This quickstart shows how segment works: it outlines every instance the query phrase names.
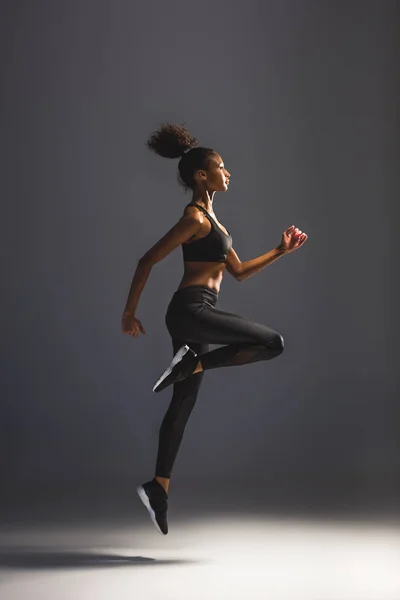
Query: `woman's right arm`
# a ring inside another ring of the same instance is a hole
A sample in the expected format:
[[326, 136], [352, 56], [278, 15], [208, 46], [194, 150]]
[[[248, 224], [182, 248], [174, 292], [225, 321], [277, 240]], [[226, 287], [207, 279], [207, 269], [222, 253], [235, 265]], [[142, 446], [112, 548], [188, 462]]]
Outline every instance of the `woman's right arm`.
[[198, 233], [203, 222], [203, 215], [197, 210], [185, 215], [145, 254], [139, 260], [136, 270], [134, 274], [123, 315], [123, 333], [138, 333], [137, 329], [142, 329], [138, 326], [134, 327], [135, 315], [140, 296], [153, 266], [164, 258], [178, 246], [185, 242]]

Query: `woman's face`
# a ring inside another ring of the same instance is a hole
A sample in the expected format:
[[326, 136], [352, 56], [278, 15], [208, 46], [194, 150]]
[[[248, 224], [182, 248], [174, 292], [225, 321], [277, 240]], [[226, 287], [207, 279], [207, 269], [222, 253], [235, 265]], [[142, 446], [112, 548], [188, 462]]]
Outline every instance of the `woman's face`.
[[205, 185], [207, 190], [211, 192], [218, 191], [227, 191], [231, 174], [226, 169], [223, 161], [220, 155], [216, 154], [211, 156], [208, 162], [207, 170], [203, 170], [199, 171], [199, 175], [204, 174], [201, 178], [201, 180]]

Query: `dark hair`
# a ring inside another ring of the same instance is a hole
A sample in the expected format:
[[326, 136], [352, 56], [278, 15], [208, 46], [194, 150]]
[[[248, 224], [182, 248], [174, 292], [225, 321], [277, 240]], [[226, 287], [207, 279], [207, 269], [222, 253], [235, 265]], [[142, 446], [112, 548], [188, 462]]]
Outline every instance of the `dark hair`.
[[149, 149], [160, 156], [168, 158], [181, 158], [178, 164], [178, 182], [184, 189], [186, 193], [189, 188], [193, 190], [195, 185], [194, 176], [195, 172], [200, 169], [207, 169], [210, 157], [216, 153], [214, 149], [197, 146], [198, 140], [190, 134], [188, 130], [182, 125], [178, 125], [166, 123], [159, 127], [150, 137], [146, 144]]

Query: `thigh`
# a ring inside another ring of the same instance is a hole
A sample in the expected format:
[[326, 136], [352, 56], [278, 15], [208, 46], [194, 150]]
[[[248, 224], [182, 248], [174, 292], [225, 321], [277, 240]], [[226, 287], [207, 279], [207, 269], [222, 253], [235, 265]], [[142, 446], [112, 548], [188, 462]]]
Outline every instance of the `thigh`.
[[282, 338], [278, 332], [267, 326], [256, 322], [246, 317], [213, 308], [208, 306], [199, 311], [196, 311], [189, 315], [185, 315], [180, 324], [180, 329], [183, 329], [184, 335], [178, 335], [193, 347], [193, 343], [206, 344], [259, 344], [267, 346], [274, 345], [279, 342]]

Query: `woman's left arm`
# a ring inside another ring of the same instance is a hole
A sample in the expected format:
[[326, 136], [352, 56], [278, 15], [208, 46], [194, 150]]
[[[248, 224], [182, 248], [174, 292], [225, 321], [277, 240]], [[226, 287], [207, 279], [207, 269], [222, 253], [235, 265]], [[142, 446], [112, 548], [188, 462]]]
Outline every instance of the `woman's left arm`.
[[263, 269], [279, 258], [299, 248], [304, 244], [308, 237], [307, 235], [293, 225], [282, 234], [282, 241], [278, 246], [265, 254], [248, 261], [242, 262], [232, 247], [227, 256], [227, 270], [237, 281], [242, 281]]

